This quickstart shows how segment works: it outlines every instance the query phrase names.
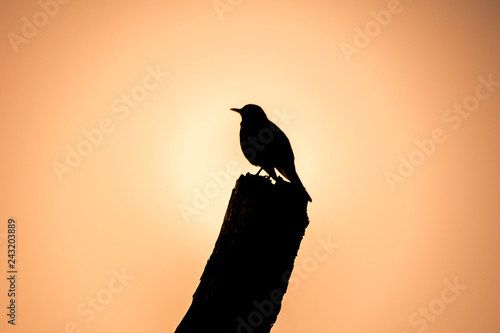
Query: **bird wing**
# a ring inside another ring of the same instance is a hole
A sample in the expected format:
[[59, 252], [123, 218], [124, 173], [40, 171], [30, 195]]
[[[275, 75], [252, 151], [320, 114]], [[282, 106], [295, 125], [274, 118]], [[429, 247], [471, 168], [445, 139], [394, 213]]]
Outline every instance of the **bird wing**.
[[276, 162], [276, 167], [283, 163], [294, 163], [294, 156], [292, 148], [289, 140], [283, 131], [277, 126], [274, 123], [270, 122], [270, 127], [274, 135], [273, 140], [268, 144], [266, 148], [268, 147]]

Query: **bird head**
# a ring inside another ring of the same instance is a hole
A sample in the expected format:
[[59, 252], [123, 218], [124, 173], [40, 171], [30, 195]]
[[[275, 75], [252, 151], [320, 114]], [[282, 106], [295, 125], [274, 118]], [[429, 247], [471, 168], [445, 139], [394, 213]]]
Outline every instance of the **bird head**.
[[252, 104], [248, 104], [241, 108], [242, 109], [235, 108], [231, 108], [231, 110], [240, 113], [241, 117], [242, 117], [242, 121], [248, 120], [254, 122], [263, 121], [267, 120], [267, 117], [265, 113], [261, 107], [257, 105]]

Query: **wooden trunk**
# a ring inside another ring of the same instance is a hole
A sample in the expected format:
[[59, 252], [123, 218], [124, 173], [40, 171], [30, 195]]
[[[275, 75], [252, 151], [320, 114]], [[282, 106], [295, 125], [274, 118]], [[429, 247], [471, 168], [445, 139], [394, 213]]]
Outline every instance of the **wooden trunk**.
[[287, 289], [289, 279], [300, 244], [308, 224], [307, 203], [301, 191], [291, 184], [283, 181], [273, 184], [266, 178], [248, 174], [238, 179], [232, 193], [222, 226], [212, 254], [201, 277], [199, 286], [193, 296], [192, 304], [174, 333], [254, 333], [269, 332], [276, 320], [282, 305], [282, 298]]

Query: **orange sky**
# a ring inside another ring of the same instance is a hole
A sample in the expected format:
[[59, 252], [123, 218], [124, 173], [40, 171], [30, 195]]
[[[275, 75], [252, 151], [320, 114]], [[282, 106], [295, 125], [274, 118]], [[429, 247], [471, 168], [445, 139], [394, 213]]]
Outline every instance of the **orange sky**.
[[[0, 269], [7, 276], [7, 219], [13, 215], [17, 222], [17, 327], [7, 325], [7, 279], [0, 279], [1, 332], [173, 332], [185, 313], [217, 237], [233, 185], [240, 174], [259, 170], [247, 162], [238, 146], [239, 116], [228, 108], [258, 103], [287, 134], [295, 151], [297, 172], [314, 200], [309, 206], [310, 223], [298, 255], [292, 284], [273, 332], [411, 333], [418, 332], [499, 332], [500, 254], [500, 154], [500, 63], [500, 6], [494, 1], [304, 1], [219, 1], [219, 12], [211, 1], [68, 1], [42, 0], [1, 2], [1, 120]], [[319, 247], [326, 241], [336, 245], [328, 251]]]

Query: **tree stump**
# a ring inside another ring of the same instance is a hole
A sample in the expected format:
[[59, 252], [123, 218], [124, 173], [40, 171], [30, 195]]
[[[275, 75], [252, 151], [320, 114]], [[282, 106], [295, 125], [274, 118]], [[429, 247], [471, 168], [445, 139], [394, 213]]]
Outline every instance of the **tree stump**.
[[270, 180], [264, 177], [248, 174], [238, 179], [232, 193], [218, 239], [201, 277], [191, 305], [175, 332], [176, 333], [268, 333], [276, 321], [299, 247], [309, 221], [307, 215], [307, 201], [299, 188], [282, 180], [273, 185]]

